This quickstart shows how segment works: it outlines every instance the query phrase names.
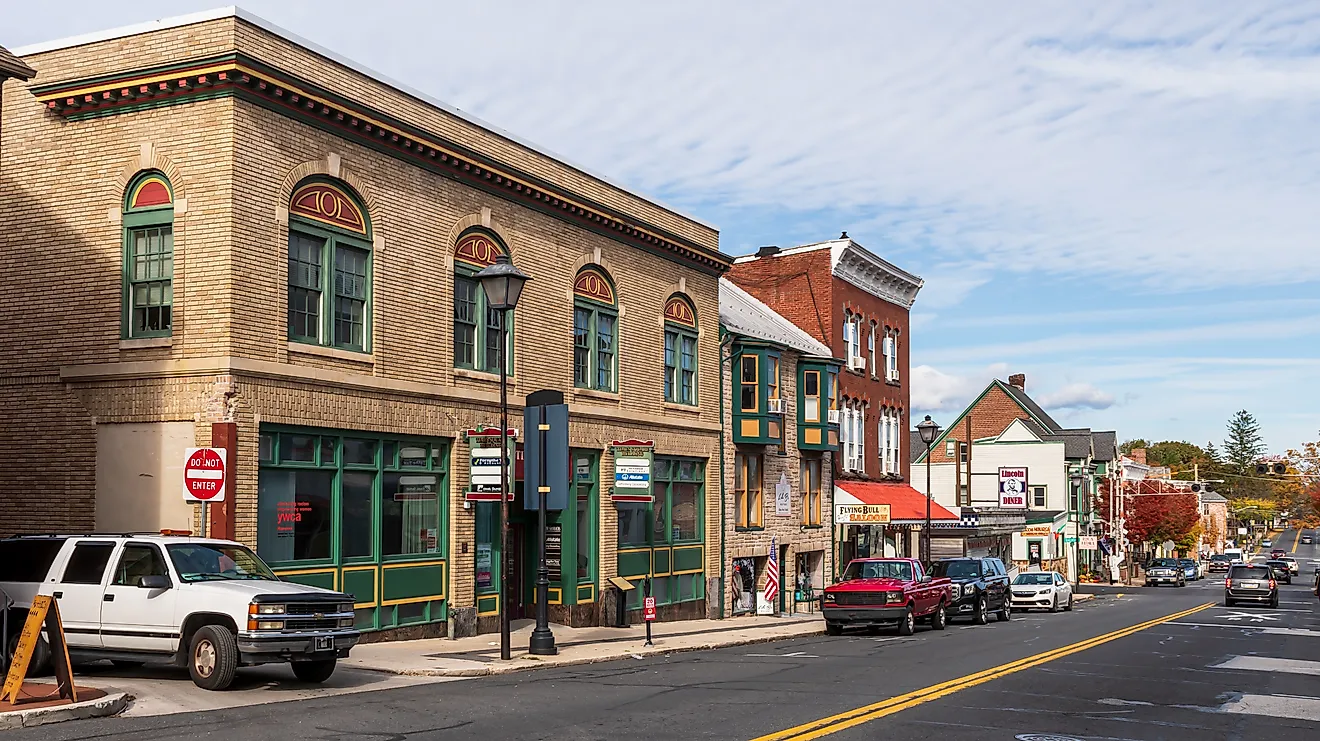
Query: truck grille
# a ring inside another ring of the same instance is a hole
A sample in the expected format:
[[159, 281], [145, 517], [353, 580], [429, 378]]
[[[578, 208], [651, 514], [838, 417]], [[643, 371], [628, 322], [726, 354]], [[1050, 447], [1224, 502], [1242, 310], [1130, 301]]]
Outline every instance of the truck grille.
[[839, 605], [881, 605], [886, 604], [886, 598], [887, 592], [841, 592], [836, 595], [836, 603]]
[[337, 629], [339, 621], [335, 618], [314, 619], [316, 618], [300, 618], [296, 619], [286, 619], [284, 622], [284, 631], [324, 631]]
[[321, 602], [317, 603], [287, 603], [285, 614], [290, 615], [305, 615], [309, 616], [317, 614], [329, 614], [337, 612], [339, 603], [333, 602]]

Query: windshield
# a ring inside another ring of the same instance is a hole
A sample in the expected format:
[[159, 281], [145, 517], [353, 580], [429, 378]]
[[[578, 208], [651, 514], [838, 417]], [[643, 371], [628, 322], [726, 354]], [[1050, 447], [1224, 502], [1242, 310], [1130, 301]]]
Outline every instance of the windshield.
[[1052, 584], [1053, 578], [1053, 574], [1048, 572], [1041, 572], [1039, 573], [1027, 573], [1018, 575], [1013, 583], [1016, 585], [1026, 585], [1047, 586]]
[[1154, 559], [1150, 564], [1152, 568], [1175, 568], [1179, 565], [1174, 559]]
[[269, 568], [252, 552], [243, 546], [196, 543], [167, 545], [167, 550], [181, 580], [185, 582], [220, 580], [262, 580], [279, 581]]
[[1234, 568], [1231, 574], [1231, 578], [1236, 579], [1267, 579], [1271, 577], [1270, 569], [1263, 566], [1240, 566]]
[[1182, 566], [1186, 567], [1191, 566], [1195, 566], [1196, 562], [1191, 559], [1180, 559], [1179, 562]]
[[933, 575], [937, 577], [949, 577], [954, 578], [971, 577], [975, 578], [981, 576], [980, 561], [949, 561], [937, 563], [934, 567]]
[[1211, 561], [1220, 562], [1224, 562], [1233, 560], [1229, 556], [1221, 554], [1218, 554], [1211, 557]]
[[849, 564], [843, 576], [844, 580], [879, 578], [892, 578], [908, 581], [912, 581], [912, 567], [910, 563], [899, 561], [856, 561]]

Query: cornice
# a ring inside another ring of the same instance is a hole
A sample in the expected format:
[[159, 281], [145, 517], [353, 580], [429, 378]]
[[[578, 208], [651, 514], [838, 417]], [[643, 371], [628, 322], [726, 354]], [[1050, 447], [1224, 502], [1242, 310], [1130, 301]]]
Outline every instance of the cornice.
[[35, 86], [31, 90], [49, 113], [73, 121], [224, 96], [236, 96], [442, 175], [713, 275], [728, 270], [733, 258], [686, 239], [452, 141], [357, 102], [339, 96], [243, 54], [232, 54], [160, 67]]
[[877, 297], [907, 309], [911, 308], [924, 282], [919, 279], [860, 249], [845, 246], [838, 255], [833, 270], [835, 276]]

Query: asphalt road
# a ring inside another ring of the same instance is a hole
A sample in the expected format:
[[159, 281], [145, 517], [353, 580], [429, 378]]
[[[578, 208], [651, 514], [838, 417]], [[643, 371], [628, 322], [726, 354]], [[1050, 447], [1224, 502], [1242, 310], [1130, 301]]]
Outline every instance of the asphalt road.
[[[1282, 591], [1280, 608], [1223, 608], [1222, 580], [1207, 579], [1179, 588], [1145, 589], [1108, 594], [1069, 613], [1016, 615], [1012, 621], [980, 627], [955, 624], [941, 633], [922, 628], [913, 638], [865, 635], [823, 636], [744, 647], [360, 693], [352, 695], [166, 716], [89, 720], [0, 734], [3, 739], [163, 739], [212, 737], [248, 741], [303, 739], [724, 739], [938, 739], [971, 740], [1075, 738], [1135, 741], [1311, 737], [1320, 732], [1320, 617], [1320, 601], [1306, 587], [1320, 553], [1316, 546], [1298, 547], [1304, 577]], [[1297, 534], [1287, 532], [1277, 540], [1291, 550]], [[1152, 621], [1210, 604], [1166, 623]]]

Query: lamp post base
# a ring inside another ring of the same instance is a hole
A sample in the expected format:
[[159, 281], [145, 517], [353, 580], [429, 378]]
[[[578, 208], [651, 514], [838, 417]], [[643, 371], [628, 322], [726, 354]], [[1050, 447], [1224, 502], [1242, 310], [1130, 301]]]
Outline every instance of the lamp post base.
[[529, 653], [533, 655], [545, 656], [556, 655], [558, 652], [553, 633], [548, 627], [538, 627], [534, 629], [529, 642]]

